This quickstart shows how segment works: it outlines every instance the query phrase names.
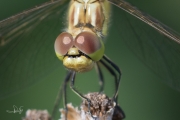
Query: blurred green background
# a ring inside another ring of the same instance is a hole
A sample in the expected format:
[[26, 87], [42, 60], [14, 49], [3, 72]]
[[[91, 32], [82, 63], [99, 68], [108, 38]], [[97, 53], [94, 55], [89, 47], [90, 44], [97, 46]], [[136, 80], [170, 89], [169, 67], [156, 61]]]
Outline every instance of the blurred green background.
[[[142, 63], [125, 45], [122, 41], [116, 40], [118, 34], [111, 31], [110, 30], [110, 34], [114, 34], [114, 38], [109, 38], [106, 42], [106, 55], [112, 60], [120, 67], [123, 74], [119, 92], [119, 103], [123, 109], [126, 115], [126, 120], [179, 120], [180, 104], [180, 93], [177, 91], [172, 89], [162, 82], [158, 76], [157, 76]], [[65, 69], [62, 65], [61, 61], [59, 61], [59, 64], [56, 69], [48, 74], [41, 78], [41, 80], [32, 86], [29, 87], [14, 95], [11, 95], [0, 101], [0, 119], [9, 120], [18, 120], [25, 116], [25, 111], [28, 109], [48, 109], [51, 113], [53, 106], [54, 102], [61, 83], [64, 78], [66, 73]], [[162, 0], [158, 1], [154, 0], [147, 1], [139, 0], [134, 1], [132, 0], [127, 0], [136, 6], [143, 11], [158, 19], [167, 25], [180, 32], [180, 23], [179, 25], [180, 18], [178, 15], [180, 9], [178, 5], [180, 2], [177, 0], [172, 1], [170, 0]], [[37, 1], [33, 0], [29, 1], [21, 0], [16, 0], [12, 1], [6, 0], [0, 0], [0, 20], [5, 18], [14, 14], [35, 6], [46, 1], [47, 0], [41, 0]], [[76, 80], [76, 85], [79, 90], [83, 93], [92, 92], [98, 91], [98, 84], [96, 72], [94, 70], [87, 73], [78, 73]], [[113, 88], [113, 77], [105, 71], [105, 93], [112, 97]], [[79, 106], [81, 101], [79, 97], [74, 94], [69, 88], [68, 91], [68, 102], [72, 102], [74, 106]], [[20, 106], [24, 106], [23, 109], [24, 110], [22, 114], [11, 114], [6, 112], [6, 110], [13, 110], [13, 105]]]

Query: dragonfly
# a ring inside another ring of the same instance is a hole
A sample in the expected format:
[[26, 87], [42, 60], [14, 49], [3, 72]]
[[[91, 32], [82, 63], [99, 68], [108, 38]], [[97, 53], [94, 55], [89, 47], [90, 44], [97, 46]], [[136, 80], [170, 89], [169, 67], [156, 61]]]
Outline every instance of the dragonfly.
[[[67, 24], [64, 17], [68, 8], [69, 1], [61, 0], [56, 0], [42, 5], [6, 19], [0, 22], [0, 48], [1, 55], [0, 59], [1, 73], [3, 73], [0, 77], [1, 84], [0, 89], [0, 98], [2, 99], [9, 96], [14, 94], [34, 84], [38, 81], [43, 79], [47, 75], [54, 70], [56, 70], [59, 62], [54, 54], [53, 44], [56, 38], [63, 30]], [[161, 77], [162, 81], [166, 83], [171, 87], [179, 91], [180, 86], [179, 81], [180, 76], [178, 71], [180, 70], [180, 66], [176, 65], [176, 62], [180, 60], [180, 55], [179, 57], [180, 49], [180, 39], [178, 34], [168, 27], [152, 17], [142, 12], [127, 2], [123, 0], [109, 0], [110, 3], [118, 7], [119, 8], [113, 8], [113, 12], [120, 8], [122, 9], [146, 23], [146, 24], [154, 28], [159, 32], [147, 33], [151, 28], [145, 29], [147, 32], [144, 32], [144, 29], [142, 26], [136, 26], [139, 31], [133, 29], [136, 24], [128, 18], [129, 16], [122, 12], [123, 11], [114, 14], [118, 15], [122, 15], [122, 17], [116, 19], [115, 23], [118, 23], [117, 30], [120, 34], [121, 38], [126, 44], [137, 56], [141, 60], [155, 73]], [[125, 36], [125, 32], [129, 34], [128, 36]], [[38, 35], [40, 30], [42, 35]], [[14, 81], [19, 81], [15, 84]], [[132, 35], [134, 39], [131, 40]]]

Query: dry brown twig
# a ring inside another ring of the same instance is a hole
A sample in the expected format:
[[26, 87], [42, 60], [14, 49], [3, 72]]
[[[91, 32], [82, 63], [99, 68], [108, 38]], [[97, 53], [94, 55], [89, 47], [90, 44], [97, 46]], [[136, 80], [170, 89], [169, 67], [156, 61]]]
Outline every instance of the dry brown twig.
[[26, 111], [26, 117], [21, 120], [52, 120], [47, 110], [38, 110], [34, 109], [30, 110], [30, 109]]
[[[71, 105], [73, 104], [68, 104], [67, 107], [68, 107], [67, 120], [101, 120], [122, 120], [124, 116], [123, 115], [122, 111], [119, 110], [117, 105], [116, 107], [116, 103], [109, 98], [104, 94], [94, 93], [90, 93], [84, 96], [91, 100], [90, 109], [90, 113], [91, 111], [92, 117], [88, 112], [88, 103], [85, 99], [82, 103], [80, 108], [82, 109], [80, 110], [79, 111], [77, 107], [75, 108]], [[62, 108], [60, 111], [61, 113], [61, 119], [59, 120], [65, 120], [65, 112]]]
[[[67, 104], [68, 111], [67, 112], [67, 119], [65, 119], [66, 113], [64, 109], [60, 109], [61, 115], [61, 116], [60, 120], [122, 120], [124, 117], [122, 112], [119, 107], [119, 106], [115, 105], [117, 104], [109, 98], [104, 94], [96, 93], [89, 93], [86, 95], [84, 96], [91, 100], [90, 109], [91, 114], [89, 113], [88, 102], [85, 100], [84, 99], [80, 107], [80, 111], [78, 108], [79, 107], [73, 107], [73, 105], [71, 104]], [[32, 111], [27, 111], [26, 115], [31, 115], [31, 117], [29, 116], [23, 119], [24, 120], [51, 120], [49, 115], [47, 111], [46, 111], [30, 110]], [[36, 119], [31, 119], [34, 118]]]

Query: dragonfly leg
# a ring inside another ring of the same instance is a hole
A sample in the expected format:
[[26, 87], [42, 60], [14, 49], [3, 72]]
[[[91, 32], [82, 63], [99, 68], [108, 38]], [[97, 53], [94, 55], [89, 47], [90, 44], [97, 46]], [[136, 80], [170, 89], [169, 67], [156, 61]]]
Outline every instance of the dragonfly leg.
[[[115, 93], [113, 97], [114, 100], [116, 101], [118, 94], [119, 87], [121, 75], [121, 72], [118, 66], [114, 63], [107, 57], [104, 55], [103, 58], [104, 59], [99, 61], [102, 63], [105, 67], [107, 67], [107, 70], [109, 70], [109, 71], [115, 78], [116, 79], [115, 82], [116, 86], [115, 84], [116, 87], [115, 90], [116, 88]], [[109, 66], [104, 62], [102, 61], [104, 60], [114, 68], [118, 73], [119, 74], [118, 78], [116, 77], [115, 72], [114, 70], [109, 67], [108, 67], [107, 66]]]
[[96, 70], [99, 77], [99, 82], [100, 88], [99, 93], [102, 93], [104, 89], [104, 80], [101, 68], [100, 67], [99, 62], [97, 62], [95, 68], [96, 66]]
[[[113, 97], [114, 101], [117, 103], [118, 96], [119, 84], [120, 84], [121, 72], [118, 66], [114, 63], [106, 56], [104, 54], [103, 59], [103, 60], [100, 60], [100, 61], [113, 76], [114, 76], [115, 80], [115, 85], [116, 89], [115, 93]], [[125, 118], [125, 115], [123, 111], [120, 106], [116, 105], [116, 109], [118, 109], [118, 110], [122, 115], [123, 118]], [[117, 78], [116, 72], [107, 64], [103, 61], [104, 60], [111, 65], [118, 73], [119, 75]]]
[[86, 97], [85, 97], [79, 92], [78, 92], [74, 86], [74, 84], [76, 73], [77, 72], [73, 71], [72, 76], [71, 82], [70, 86], [74, 93], [76, 93], [81, 99], [85, 99], [88, 103], [88, 112], [91, 116], [93, 118], [96, 120], [96, 117], [93, 117], [90, 111], [91, 100]]
[[[116, 88], [115, 93], [113, 97], [113, 99], [117, 104], [118, 95], [119, 83], [120, 85], [121, 72], [118, 66], [114, 63], [107, 57], [106, 57], [104, 54], [103, 59], [100, 60], [100, 62], [111, 74], [112, 75], [114, 76], [115, 82], [115, 90]], [[115, 110], [116, 108], [117, 110], [116, 111], [120, 112], [123, 119], [124, 117], [125, 119], [125, 114], [121, 108], [121, 107], [116, 104]], [[117, 71], [119, 75], [117, 78], [117, 75], [115, 71], [114, 70], [115, 69]], [[112, 67], [110, 67], [108, 64], [110, 64]], [[102, 61], [104, 60], [107, 62]], [[113, 69], [112, 68], [113, 67], [114, 69]]]
[[[116, 81], [114, 82], [118, 84], [116, 84], [116, 89], [115, 93], [113, 97], [113, 98], [115, 101], [118, 95], [119, 86], [121, 77], [121, 72], [118, 66], [114, 63], [107, 57], [105, 55], [103, 56], [103, 60], [104, 60], [108, 63], [117, 71], [119, 75]], [[110, 70], [110, 69], [109, 68], [109, 70]]]
[[[67, 84], [69, 81], [72, 75], [72, 71], [68, 71], [68, 72], [65, 78], [63, 83], [60, 87], [60, 89], [57, 95], [53, 109], [52, 115], [51, 113], [53, 119], [55, 119], [55, 117], [58, 110], [59, 112], [58, 108], [59, 109], [60, 100], [63, 98], [63, 102], [66, 113], [66, 119], [67, 117], [67, 105], [66, 92], [66, 88]], [[62, 96], [63, 94], [63, 97]]]

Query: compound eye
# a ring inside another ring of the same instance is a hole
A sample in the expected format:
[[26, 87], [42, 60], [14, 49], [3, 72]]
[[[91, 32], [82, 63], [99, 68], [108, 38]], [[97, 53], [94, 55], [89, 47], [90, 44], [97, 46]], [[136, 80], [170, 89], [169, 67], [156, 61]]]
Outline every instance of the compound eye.
[[73, 39], [72, 35], [66, 32], [64, 32], [60, 34], [56, 39], [54, 46], [56, 54], [58, 57], [61, 57], [67, 53], [69, 49], [73, 46]]
[[75, 38], [74, 45], [81, 51], [90, 57], [92, 57], [90, 58], [96, 61], [98, 60], [103, 56], [104, 52], [104, 46], [102, 42], [96, 35], [97, 34], [94, 34], [90, 32], [83, 32], [81, 33]]
[[88, 32], [83, 32], [81, 33], [76, 37], [75, 42], [75, 46], [84, 53], [88, 55], [89, 54], [91, 54], [98, 50], [101, 46], [101, 44], [99, 40], [95, 34]]

